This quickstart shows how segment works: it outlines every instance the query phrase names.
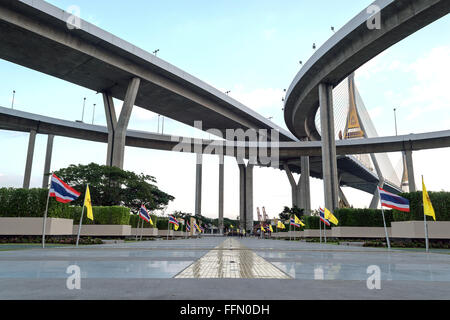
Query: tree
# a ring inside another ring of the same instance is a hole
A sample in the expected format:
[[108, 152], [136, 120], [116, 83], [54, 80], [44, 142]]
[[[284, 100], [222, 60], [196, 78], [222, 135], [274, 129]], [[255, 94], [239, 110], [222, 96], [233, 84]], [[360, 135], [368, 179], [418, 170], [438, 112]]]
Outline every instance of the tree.
[[80, 197], [72, 203], [75, 205], [82, 205], [83, 203], [86, 186], [89, 183], [92, 204], [99, 206], [123, 205], [131, 209], [132, 212], [137, 213], [141, 205], [144, 204], [148, 210], [159, 210], [166, 206], [174, 197], [158, 189], [155, 184], [156, 180], [153, 176], [142, 174], [138, 175], [130, 171], [126, 171], [116, 167], [112, 167], [91, 163], [88, 165], [72, 165], [54, 172], [57, 176], [81, 193]]
[[304, 213], [304, 209], [301, 209], [296, 206], [289, 208], [286, 205], [281, 213], [279, 213], [279, 218], [283, 220], [289, 220], [291, 215], [295, 214], [296, 216], [300, 218]]

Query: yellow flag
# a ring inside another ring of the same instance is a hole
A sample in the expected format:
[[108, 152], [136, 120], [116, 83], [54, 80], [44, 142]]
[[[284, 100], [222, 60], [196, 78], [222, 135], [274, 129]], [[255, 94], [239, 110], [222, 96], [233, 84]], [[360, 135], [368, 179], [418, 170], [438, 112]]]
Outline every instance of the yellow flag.
[[231, 223], [230, 228], [234, 228], [234, 227]]
[[295, 223], [298, 224], [302, 225], [300, 226], [305, 226], [305, 224], [295, 215], [294, 214], [295, 219]]
[[269, 225], [269, 228], [272, 233], [273, 233], [273, 230], [272, 225]]
[[91, 199], [90, 195], [89, 186], [88, 187], [87, 185], [85, 198], [84, 205], [87, 209], [87, 218], [93, 221], [94, 220], [93, 216], [93, 212], [92, 208]]
[[179, 225], [174, 224], [174, 228], [176, 232], [177, 229], [178, 231]]
[[149, 216], [149, 221], [150, 225], [154, 226], [153, 225], [153, 222], [150, 215]]
[[264, 229], [262, 223], [261, 226], [261, 230], [264, 231], [266, 230]]
[[338, 225], [338, 219], [326, 208], [324, 208], [324, 218], [329, 221], [336, 225]]
[[436, 221], [434, 208], [433, 207], [431, 202], [427, 191], [424, 183], [423, 176], [422, 177], [422, 184], [423, 196], [423, 200], [424, 214], [429, 216], [433, 217], [434, 221]]
[[281, 229], [285, 229], [285, 227], [284, 223], [283, 223], [280, 221], [278, 221], [277, 227]]

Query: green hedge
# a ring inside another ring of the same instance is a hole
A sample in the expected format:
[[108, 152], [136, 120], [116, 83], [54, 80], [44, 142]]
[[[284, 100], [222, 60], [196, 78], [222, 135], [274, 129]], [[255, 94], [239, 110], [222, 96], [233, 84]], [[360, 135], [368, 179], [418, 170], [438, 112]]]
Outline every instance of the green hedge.
[[[320, 228], [319, 224], [320, 220], [318, 216], [304, 216], [303, 219], [303, 223], [304, 221], [305, 225], [304, 229], [319, 229], [324, 227], [324, 226], [323, 222]], [[331, 229], [331, 226], [326, 226], [326, 229]]]
[[[368, 209], [346, 208], [336, 209], [334, 214], [339, 221], [338, 226], [347, 226], [370, 227], [384, 227], [383, 221], [382, 214], [381, 210], [375, 209]], [[392, 210], [384, 210], [384, 213], [387, 227], [390, 227], [393, 220], [393, 214]]]
[[[45, 209], [48, 193], [48, 189], [28, 189], [0, 188], [0, 217], [44, 217]], [[94, 222], [86, 218], [86, 208], [84, 213], [83, 224], [106, 224], [127, 225], [130, 221], [130, 209], [118, 206], [107, 207], [93, 206]], [[82, 208], [58, 202], [53, 198], [49, 199], [48, 217], [73, 219], [75, 224], [79, 224]]]
[[[423, 210], [423, 199], [422, 190], [417, 192], [399, 194], [410, 201], [410, 211], [409, 213], [393, 210], [394, 214], [394, 221], [408, 221], [410, 220], [423, 221], [424, 217]], [[435, 212], [437, 221], [450, 221], [450, 192], [428, 192], [431, 201]], [[432, 217], [428, 217], [426, 218], [432, 220]]]
[[[129, 223], [132, 227], [133, 228], [137, 228], [138, 222], [139, 222], [139, 227], [141, 227], [142, 222], [139, 221], [143, 221], [137, 214], [131, 214], [130, 217], [130, 223]], [[151, 224], [144, 221], [144, 225], [142, 226], [145, 228], [155, 228], [155, 226], [151, 225]], [[153, 223], [156, 224], [158, 223], [158, 217], [157, 217], [154, 215], [150, 215], [151, 218]], [[167, 224], [167, 221], [166, 222]]]
[[[87, 213], [85, 207], [83, 218], [83, 224], [108, 225], [128, 225], [130, 222], [130, 209], [125, 207], [117, 206], [107, 206], [109, 207], [93, 206], [93, 213], [94, 219], [93, 221], [87, 218]], [[70, 207], [72, 211], [72, 217], [74, 221], [73, 224], [78, 226], [82, 210], [82, 207]]]
[[[48, 189], [27, 189], [5, 188], [0, 188], [0, 217], [44, 217], [45, 209], [48, 193]], [[72, 211], [69, 206], [69, 205], [57, 202], [53, 197], [49, 199], [48, 217], [61, 218], [71, 218]]]

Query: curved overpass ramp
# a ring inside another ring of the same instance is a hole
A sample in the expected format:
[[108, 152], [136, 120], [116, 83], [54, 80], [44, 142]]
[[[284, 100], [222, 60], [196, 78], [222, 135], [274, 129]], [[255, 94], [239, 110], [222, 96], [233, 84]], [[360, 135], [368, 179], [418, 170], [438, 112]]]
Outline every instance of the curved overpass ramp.
[[95, 91], [105, 93], [117, 99], [124, 100], [130, 79], [137, 77], [141, 80], [134, 105], [171, 118], [194, 127], [194, 121], [202, 120], [202, 130], [214, 128], [220, 130], [225, 137], [225, 129], [277, 129], [281, 141], [297, 141], [292, 134], [225, 94], [191, 75], [143, 50], [81, 19], [79, 29], [69, 29], [67, 24], [70, 14], [42, 0], [1, 0], [0, 5], [0, 58], [67, 81]]
[[290, 131], [299, 139], [307, 137], [313, 140], [322, 140], [315, 124], [315, 116], [319, 106], [319, 84], [325, 83], [334, 87], [359, 67], [386, 49], [422, 28], [444, 16], [450, 12], [450, 1], [446, 0], [379, 0], [372, 3], [380, 8], [381, 20], [381, 29], [369, 29], [366, 22], [372, 15], [364, 10], [333, 35], [323, 46], [319, 48], [298, 73], [287, 91], [284, 112], [285, 122]]

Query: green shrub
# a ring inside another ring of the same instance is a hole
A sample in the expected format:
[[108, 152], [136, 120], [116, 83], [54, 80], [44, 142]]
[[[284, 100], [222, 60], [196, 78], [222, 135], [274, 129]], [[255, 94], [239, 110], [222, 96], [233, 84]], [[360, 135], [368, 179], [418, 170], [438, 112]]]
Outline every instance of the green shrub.
[[[42, 217], [44, 216], [48, 193], [48, 189], [32, 189], [0, 188], [0, 217]], [[57, 202], [54, 198], [49, 198], [48, 217], [61, 218], [71, 218], [71, 209], [69, 209], [69, 205]]]
[[[393, 210], [394, 214], [394, 221], [404, 221], [415, 220], [421, 221], [424, 219], [423, 206], [423, 198], [422, 191], [416, 191], [418, 192], [406, 193], [399, 194], [410, 201], [410, 212], [402, 212], [397, 210]], [[437, 221], [450, 221], [450, 192], [428, 192], [431, 201], [434, 209]], [[432, 220], [432, 217], [428, 217], [426, 218]]]
[[[324, 224], [322, 223], [321, 227], [319, 226], [320, 218], [317, 216], [304, 216], [303, 219], [303, 223], [304, 221], [305, 225], [304, 229], [319, 229], [324, 227]], [[331, 226], [326, 226], [327, 229], [331, 229]]]
[[[117, 206], [104, 207], [98, 206], [93, 206], [93, 213], [94, 219], [93, 221], [87, 218], [87, 212], [85, 207], [83, 218], [83, 224], [106, 225], [128, 225], [130, 222], [130, 209], [125, 207]], [[74, 220], [74, 224], [78, 225], [82, 211], [82, 207], [70, 207], [72, 211], [71, 216]]]
[[[347, 208], [343, 208], [341, 209], [336, 209], [334, 214], [339, 221], [338, 226], [347, 226], [370, 227], [384, 227], [383, 221], [382, 214], [381, 210], [375, 209], [369, 209]], [[393, 215], [392, 210], [384, 210], [384, 213], [387, 227], [390, 227], [393, 220]]]
[[[136, 214], [131, 214], [130, 216], [130, 220], [129, 224], [133, 227], [131, 228], [137, 228], [139, 221], [139, 227], [141, 227], [142, 223], [141, 221], [144, 221]], [[155, 226], [150, 224], [145, 221], [143, 227], [146, 228], [155, 228]], [[157, 223], [158, 218], [154, 215], [150, 215], [151, 219], [154, 224]]]

